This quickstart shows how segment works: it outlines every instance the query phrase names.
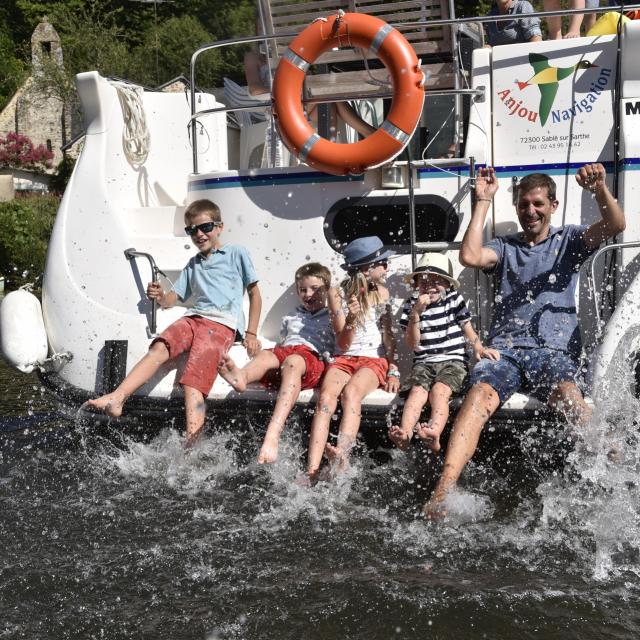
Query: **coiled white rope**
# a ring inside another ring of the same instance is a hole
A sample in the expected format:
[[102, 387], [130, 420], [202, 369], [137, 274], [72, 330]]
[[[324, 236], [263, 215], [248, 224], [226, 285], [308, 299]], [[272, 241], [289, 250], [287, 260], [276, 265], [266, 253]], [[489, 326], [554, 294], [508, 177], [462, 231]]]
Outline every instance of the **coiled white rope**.
[[124, 124], [122, 140], [124, 152], [127, 159], [133, 166], [142, 166], [147, 159], [150, 149], [150, 134], [147, 126], [145, 113], [143, 105], [143, 91], [141, 87], [121, 82], [111, 81], [117, 92], [123, 115]]

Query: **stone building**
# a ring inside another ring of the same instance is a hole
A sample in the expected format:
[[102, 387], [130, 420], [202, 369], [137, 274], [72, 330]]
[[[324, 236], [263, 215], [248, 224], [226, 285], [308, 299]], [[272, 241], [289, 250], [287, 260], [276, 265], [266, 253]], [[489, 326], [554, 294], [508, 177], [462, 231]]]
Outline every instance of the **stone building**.
[[28, 136], [36, 147], [41, 144], [54, 153], [52, 167], [47, 173], [52, 173], [63, 157], [62, 147], [70, 141], [79, 130], [79, 124], [72, 105], [64, 103], [61, 98], [44, 89], [43, 77], [51, 63], [63, 67], [63, 54], [60, 39], [55, 29], [45, 17], [37, 26], [31, 38], [32, 58], [32, 74], [18, 90], [0, 115], [0, 136], [4, 137], [8, 132], [14, 132]]

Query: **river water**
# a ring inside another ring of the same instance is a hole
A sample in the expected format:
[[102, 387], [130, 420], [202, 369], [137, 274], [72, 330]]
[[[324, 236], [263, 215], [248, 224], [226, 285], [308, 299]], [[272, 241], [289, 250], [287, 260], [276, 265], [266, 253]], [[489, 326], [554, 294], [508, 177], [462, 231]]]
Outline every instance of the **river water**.
[[[331, 639], [447, 638], [639, 638], [640, 548], [637, 430], [638, 403], [619, 384], [623, 397], [606, 401], [617, 410], [615, 422], [598, 417], [566, 462], [564, 471], [543, 470], [523, 458], [501, 469], [479, 463], [470, 466], [462, 490], [454, 498], [449, 519], [436, 525], [420, 518], [419, 460], [397, 455], [384, 465], [362, 456], [342, 480], [307, 489], [294, 481], [300, 469], [301, 441], [294, 428], [286, 440], [280, 463], [266, 469], [255, 465], [259, 422], [212, 429], [196, 449], [185, 455], [180, 434], [166, 427], [144, 437], [115, 427], [101, 430], [56, 418], [35, 376], [23, 376], [0, 364], [1, 397], [0, 520], [0, 638], [4, 638]], [[606, 455], [613, 438], [625, 459], [613, 463]], [[535, 447], [535, 436], [523, 435], [524, 447]]]

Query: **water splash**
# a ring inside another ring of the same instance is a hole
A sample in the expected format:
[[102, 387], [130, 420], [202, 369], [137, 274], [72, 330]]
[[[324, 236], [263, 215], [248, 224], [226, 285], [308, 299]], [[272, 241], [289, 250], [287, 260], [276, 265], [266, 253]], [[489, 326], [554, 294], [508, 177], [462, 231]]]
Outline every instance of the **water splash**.
[[575, 449], [569, 456], [564, 474], [542, 484], [538, 490], [542, 503], [541, 529], [553, 533], [557, 540], [578, 559], [578, 564], [596, 580], [609, 580], [640, 573], [640, 491], [638, 484], [640, 469], [640, 447], [637, 418], [640, 412], [640, 402], [632, 393], [631, 371], [622, 369], [618, 370], [617, 385], [607, 385], [606, 395], [602, 389], [596, 391], [596, 409], [588, 426], [580, 432]]

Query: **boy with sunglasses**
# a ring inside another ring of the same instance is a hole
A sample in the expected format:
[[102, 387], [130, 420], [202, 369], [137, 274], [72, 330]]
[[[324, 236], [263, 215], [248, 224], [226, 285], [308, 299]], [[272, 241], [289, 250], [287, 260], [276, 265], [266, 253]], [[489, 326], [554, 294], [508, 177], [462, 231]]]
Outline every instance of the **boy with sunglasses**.
[[[113, 417], [120, 417], [126, 399], [154, 375], [163, 364], [184, 352], [189, 351], [187, 362], [179, 380], [184, 390], [186, 421], [186, 445], [191, 446], [201, 433], [205, 418], [205, 399], [216, 380], [218, 363], [234, 342], [236, 332], [245, 334], [242, 343], [251, 358], [259, 352], [260, 344], [256, 337], [261, 307], [261, 297], [254, 268], [246, 248], [238, 245], [222, 245], [220, 238], [223, 228], [220, 210], [211, 200], [203, 199], [191, 203], [184, 212], [185, 230], [200, 253], [190, 259], [170, 291], [164, 292], [159, 281], [148, 284], [147, 296], [165, 308], [189, 300], [191, 304], [184, 316], [172, 324], [153, 341], [148, 352], [135, 366], [123, 381], [113, 392], [89, 401], [88, 405]], [[250, 300], [248, 327], [244, 332], [243, 295], [246, 289]]]

